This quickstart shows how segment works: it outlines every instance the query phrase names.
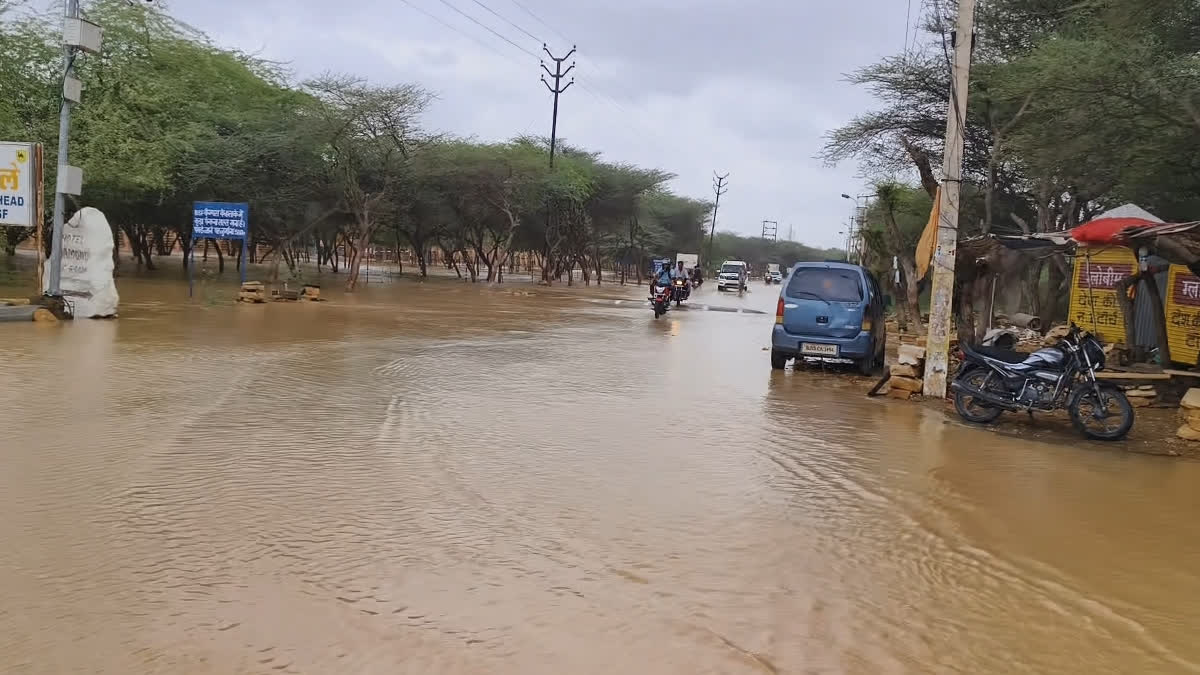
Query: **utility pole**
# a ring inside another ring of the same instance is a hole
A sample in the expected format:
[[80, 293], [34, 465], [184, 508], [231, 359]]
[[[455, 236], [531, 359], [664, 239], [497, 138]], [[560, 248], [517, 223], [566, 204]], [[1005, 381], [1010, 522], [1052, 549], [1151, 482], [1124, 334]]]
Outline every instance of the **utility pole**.
[[716, 197], [715, 199], [710, 230], [710, 235], [708, 245], [708, 257], [711, 258], [713, 250], [713, 239], [715, 232], [715, 227], [720, 197], [727, 192], [728, 187], [726, 182], [730, 173], [719, 175], [714, 171], [713, 186]]
[[63, 66], [62, 96], [58, 145], [58, 152], [51, 246], [46, 295], [57, 298], [62, 296], [61, 286], [62, 240], [66, 194], [77, 195], [81, 193], [82, 175], [80, 169], [69, 165], [68, 145], [72, 105], [80, 102], [81, 84], [74, 76], [74, 61], [78, 50], [96, 52], [100, 49], [101, 33], [99, 27], [80, 18], [79, 0], [64, 0]]
[[777, 241], [778, 225], [777, 221], [764, 220], [762, 223], [762, 234], [761, 236], [763, 240]]
[[557, 121], [559, 101], [559, 96], [567, 90], [574, 81], [573, 77], [565, 86], [561, 85], [561, 80], [575, 68], [574, 62], [564, 70], [562, 64], [576, 52], [575, 45], [564, 57], [555, 57], [549, 50], [547, 46], [543, 43], [543, 50], [555, 64], [555, 69], [552, 73], [546, 66], [545, 62], [541, 61], [541, 67], [554, 81], [553, 87], [542, 75], [541, 80], [553, 95], [552, 130], [550, 140], [550, 167], [553, 168], [556, 143]]
[[954, 55], [943, 167], [943, 181], [939, 206], [940, 212], [932, 269], [932, 284], [924, 386], [924, 396], [943, 398], [946, 393], [950, 328], [951, 324], [959, 214], [959, 206], [964, 145], [964, 126], [967, 110], [969, 78], [974, 39], [973, 29], [976, 0], [959, 0], [956, 28], [953, 34]]

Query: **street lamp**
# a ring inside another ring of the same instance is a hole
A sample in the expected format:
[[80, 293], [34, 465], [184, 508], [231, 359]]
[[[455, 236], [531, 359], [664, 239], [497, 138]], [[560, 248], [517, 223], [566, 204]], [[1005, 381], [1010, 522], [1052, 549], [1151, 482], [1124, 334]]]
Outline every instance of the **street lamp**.
[[847, 235], [847, 262], [851, 262], [851, 248], [856, 242], [854, 228], [857, 220], [859, 227], [859, 235], [861, 235], [861, 229], [863, 217], [865, 213], [864, 208], [859, 203], [860, 198], [867, 201], [869, 206], [869, 200], [876, 195], [866, 194], [852, 196], [846, 193], [842, 193], [841, 197], [845, 199], [853, 201], [855, 205], [855, 211], [851, 218], [849, 228], [850, 232]]

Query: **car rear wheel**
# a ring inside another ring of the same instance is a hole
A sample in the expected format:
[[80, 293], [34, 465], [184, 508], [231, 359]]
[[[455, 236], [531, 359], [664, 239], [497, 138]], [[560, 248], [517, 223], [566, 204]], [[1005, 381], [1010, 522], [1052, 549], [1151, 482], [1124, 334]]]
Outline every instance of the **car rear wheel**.
[[772, 349], [771, 354], [771, 364], [773, 369], [778, 370], [783, 370], [786, 366], [788, 358], [787, 356]]

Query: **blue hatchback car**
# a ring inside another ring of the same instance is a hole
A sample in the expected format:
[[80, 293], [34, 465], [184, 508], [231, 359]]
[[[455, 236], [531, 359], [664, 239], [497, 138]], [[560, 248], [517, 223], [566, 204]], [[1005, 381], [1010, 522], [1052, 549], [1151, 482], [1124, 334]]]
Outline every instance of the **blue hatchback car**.
[[884, 299], [878, 283], [871, 273], [861, 266], [835, 262], [800, 262], [792, 268], [781, 290], [772, 335], [771, 363], [774, 369], [783, 369], [789, 359], [809, 357], [853, 361], [864, 375], [873, 372], [883, 364], [886, 345], [886, 328], [884, 318]]

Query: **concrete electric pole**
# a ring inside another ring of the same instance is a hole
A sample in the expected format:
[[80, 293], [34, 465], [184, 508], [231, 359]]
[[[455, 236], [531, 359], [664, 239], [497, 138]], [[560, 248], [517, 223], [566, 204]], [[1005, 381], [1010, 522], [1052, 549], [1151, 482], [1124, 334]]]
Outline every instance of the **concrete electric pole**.
[[728, 188], [727, 181], [729, 174], [719, 175], [714, 170], [713, 187], [715, 195], [715, 199], [710, 229], [710, 235], [708, 245], [708, 258], [711, 258], [713, 250], [713, 239], [715, 232], [715, 226], [717, 219], [717, 213], [720, 197], [727, 192]]
[[552, 130], [550, 140], [550, 165], [553, 169], [556, 143], [557, 121], [559, 96], [569, 88], [574, 81], [573, 77], [565, 86], [561, 85], [562, 78], [569, 74], [575, 67], [574, 62], [563, 71], [563, 63], [573, 55], [576, 50], [575, 46], [563, 57], [555, 57], [543, 43], [543, 50], [555, 64], [555, 69], [552, 73], [542, 61], [541, 68], [555, 81], [552, 87], [543, 75], [541, 80], [553, 95]]
[[924, 386], [924, 396], [942, 398], [946, 395], [949, 345], [955, 278], [955, 266], [964, 142], [964, 127], [967, 111], [969, 78], [974, 38], [973, 26], [976, 0], [959, 0], [954, 42], [954, 54], [943, 168], [943, 180], [940, 202], [940, 215], [932, 264], [932, 284]]

